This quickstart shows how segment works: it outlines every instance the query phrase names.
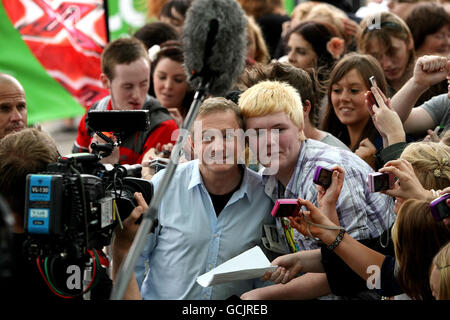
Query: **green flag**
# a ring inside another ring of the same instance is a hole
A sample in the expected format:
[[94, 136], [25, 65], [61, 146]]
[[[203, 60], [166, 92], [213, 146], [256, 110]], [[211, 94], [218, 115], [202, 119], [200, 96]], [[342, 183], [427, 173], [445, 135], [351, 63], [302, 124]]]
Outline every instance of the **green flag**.
[[287, 13], [290, 15], [295, 7], [297, 3], [297, 1], [295, 0], [284, 0], [284, 7]]

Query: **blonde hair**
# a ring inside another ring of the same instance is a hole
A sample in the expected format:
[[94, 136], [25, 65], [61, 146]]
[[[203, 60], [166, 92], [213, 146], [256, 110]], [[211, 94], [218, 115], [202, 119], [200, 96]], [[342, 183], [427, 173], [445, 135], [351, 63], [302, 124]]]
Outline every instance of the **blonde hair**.
[[[283, 112], [287, 114], [290, 119], [299, 129], [303, 129], [304, 127], [303, 107], [299, 93], [291, 86], [287, 83], [275, 81], [262, 81], [243, 92], [240, 97], [239, 104], [242, 114], [244, 118], [259, 117], [279, 112]], [[301, 140], [305, 140], [306, 138], [302, 130], [301, 135]]]
[[291, 21], [293, 21], [295, 26], [302, 22], [312, 20], [318, 22], [324, 22], [330, 24], [335, 27], [338, 34], [338, 36], [344, 38], [348, 43], [349, 39], [346, 37], [345, 26], [344, 22], [348, 17], [346, 13], [340, 9], [333, 5], [328, 3], [323, 3], [312, 1], [307, 1], [297, 5], [292, 12], [291, 17]]
[[432, 142], [416, 142], [408, 145], [401, 154], [401, 158], [407, 160], [413, 166], [415, 173], [425, 189], [444, 189], [450, 185], [450, 147], [443, 144]]
[[447, 244], [441, 248], [434, 258], [430, 270], [430, 274], [431, 276], [431, 271], [434, 265], [439, 273], [440, 282], [439, 291], [439, 300], [450, 300], [450, 242], [447, 242]]
[[306, 15], [305, 20], [309, 20], [324, 21], [329, 23], [333, 25], [337, 28], [339, 32], [341, 37], [345, 37], [346, 33], [345, 32], [345, 28], [344, 21], [348, 18], [347, 14], [343, 11], [336, 7], [331, 4], [325, 3], [320, 3], [311, 8], [310, 12]]
[[441, 135], [441, 138], [440, 143], [445, 145], [450, 146], [450, 130], [448, 130], [444, 131]]
[[291, 14], [291, 21], [295, 21], [299, 22], [305, 19], [306, 17], [312, 9], [313, 7], [317, 5], [317, 3], [312, 1], [305, 1], [307, 2], [298, 3], [300, 4], [296, 5]]

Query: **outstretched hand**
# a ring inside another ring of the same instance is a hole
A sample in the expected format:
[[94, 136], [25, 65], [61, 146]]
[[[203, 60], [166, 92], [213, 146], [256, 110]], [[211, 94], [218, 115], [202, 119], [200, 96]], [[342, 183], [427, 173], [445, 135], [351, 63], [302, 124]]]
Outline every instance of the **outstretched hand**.
[[261, 281], [267, 281], [269, 280], [275, 283], [280, 283], [284, 284], [288, 282], [294, 278], [297, 274], [301, 272], [303, 267], [300, 259], [296, 253], [291, 253], [293, 254], [289, 254], [281, 256], [272, 261], [271, 265], [275, 265], [279, 267], [273, 272], [269, 271], [262, 277]]

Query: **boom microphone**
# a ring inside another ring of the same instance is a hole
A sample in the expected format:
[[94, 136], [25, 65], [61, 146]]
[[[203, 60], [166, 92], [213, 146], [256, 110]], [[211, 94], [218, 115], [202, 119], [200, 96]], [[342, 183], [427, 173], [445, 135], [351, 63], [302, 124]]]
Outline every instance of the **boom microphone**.
[[[198, 88], [204, 76], [210, 84], [208, 90], [212, 96], [223, 96], [228, 92], [243, 70], [245, 64], [247, 37], [247, 21], [240, 5], [236, 0], [195, 0], [187, 12], [183, 28], [182, 39], [184, 54], [185, 68], [188, 74], [192, 75], [190, 82], [192, 88]], [[215, 27], [218, 29], [215, 39], [211, 39]]]
[[165, 170], [163, 178], [155, 190], [154, 195], [144, 215], [140, 226], [127, 256], [121, 265], [117, 276], [117, 280], [111, 295], [112, 300], [122, 299], [124, 295], [140, 253], [143, 251], [148, 233], [153, 232], [157, 223], [158, 208], [175, 172], [188, 133], [196, 116], [199, 107], [205, 97], [209, 94], [217, 96], [222, 96], [226, 94], [241, 73], [245, 63], [247, 35], [247, 22], [242, 9], [236, 0], [195, 0], [188, 11], [184, 25], [182, 38], [184, 49], [185, 66], [187, 71], [191, 75], [190, 80], [191, 86], [196, 89], [193, 101], [187, 115], [182, 124], [177, 141], [171, 153], [170, 161]]

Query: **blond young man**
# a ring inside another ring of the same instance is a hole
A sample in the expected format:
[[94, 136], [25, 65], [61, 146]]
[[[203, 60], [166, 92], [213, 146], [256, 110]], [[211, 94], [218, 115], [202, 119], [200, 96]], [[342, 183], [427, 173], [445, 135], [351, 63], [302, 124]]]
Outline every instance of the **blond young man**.
[[[254, 129], [255, 135], [250, 137], [250, 147], [255, 146], [261, 147], [265, 142], [270, 160], [261, 163], [267, 168], [262, 173], [266, 194], [274, 200], [281, 198], [301, 198], [317, 204], [317, 189], [313, 181], [316, 166], [331, 168], [337, 165], [345, 169], [345, 179], [335, 208], [329, 196], [322, 197], [319, 206], [330, 215], [337, 210], [338, 222], [351, 235], [358, 240], [371, 242], [379, 238], [395, 220], [388, 197], [378, 193], [369, 193], [367, 183], [367, 176], [372, 170], [367, 164], [352, 152], [330, 146], [311, 139], [306, 139], [303, 133], [304, 123], [301, 100], [296, 90], [287, 84], [274, 81], [264, 81], [246, 90], [239, 99], [239, 105], [246, 122], [246, 131]], [[296, 278], [284, 285], [279, 284], [254, 290], [243, 294], [242, 299], [311, 299], [326, 295], [332, 292], [338, 295], [353, 295], [365, 290], [364, 285], [356, 292], [347, 292], [340, 282], [338, 275], [332, 274], [333, 269], [324, 263], [324, 270], [316, 270], [320, 273], [308, 273]], [[295, 231], [295, 239], [300, 250], [316, 249], [316, 254], [333, 258], [332, 252], [324, 247], [320, 249], [316, 241]]]

